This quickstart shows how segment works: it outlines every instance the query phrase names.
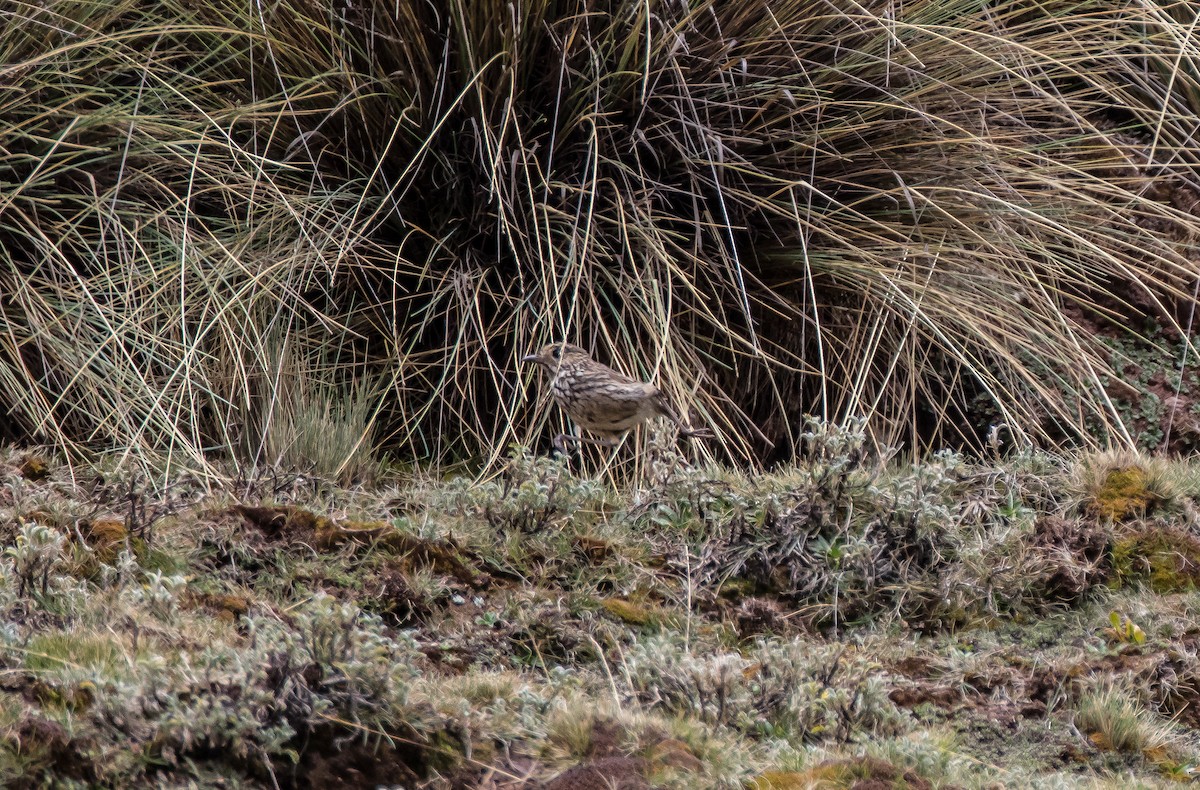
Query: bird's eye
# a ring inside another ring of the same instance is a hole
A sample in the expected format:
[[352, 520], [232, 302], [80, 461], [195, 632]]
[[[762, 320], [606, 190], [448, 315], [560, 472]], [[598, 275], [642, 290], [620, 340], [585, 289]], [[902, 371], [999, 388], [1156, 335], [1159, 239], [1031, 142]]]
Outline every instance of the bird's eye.
[[550, 354], [553, 359], [559, 359], [561, 355], [561, 347], [556, 347], [551, 350]]

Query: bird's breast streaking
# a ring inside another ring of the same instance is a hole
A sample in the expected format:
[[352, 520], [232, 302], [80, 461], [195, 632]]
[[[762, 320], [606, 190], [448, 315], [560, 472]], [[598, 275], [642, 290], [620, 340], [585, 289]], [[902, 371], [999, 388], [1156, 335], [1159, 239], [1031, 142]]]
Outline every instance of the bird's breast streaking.
[[[646, 420], [656, 416], [665, 416], [677, 425], [685, 435], [699, 435], [682, 422], [661, 391], [653, 385], [635, 380], [593, 359], [581, 348], [572, 344], [558, 343], [544, 346], [538, 353], [526, 356], [523, 361], [536, 362], [551, 374], [551, 393], [556, 402], [580, 428], [604, 438], [603, 444], [614, 444], [619, 437]], [[557, 448], [567, 437], [561, 435], [554, 440]]]

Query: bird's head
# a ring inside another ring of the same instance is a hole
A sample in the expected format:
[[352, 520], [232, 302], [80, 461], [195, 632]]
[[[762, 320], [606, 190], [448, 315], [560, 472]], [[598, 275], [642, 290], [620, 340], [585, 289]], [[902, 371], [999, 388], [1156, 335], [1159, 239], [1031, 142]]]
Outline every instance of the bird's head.
[[588, 353], [580, 347], [572, 344], [559, 342], [545, 345], [535, 354], [531, 354], [522, 358], [522, 362], [534, 362], [553, 372], [566, 360], [577, 357], [588, 358]]

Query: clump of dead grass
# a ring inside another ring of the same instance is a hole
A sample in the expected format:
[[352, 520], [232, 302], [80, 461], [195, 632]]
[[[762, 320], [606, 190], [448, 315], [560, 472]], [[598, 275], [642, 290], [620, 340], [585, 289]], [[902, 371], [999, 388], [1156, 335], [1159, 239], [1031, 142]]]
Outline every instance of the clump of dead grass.
[[[802, 413], [866, 418], [872, 435], [920, 450], [946, 443], [980, 445], [988, 429], [1003, 427], [1020, 442], [1133, 441], [1104, 387], [1118, 372], [1093, 335], [1149, 313], [1187, 338], [1197, 230], [1193, 140], [1200, 79], [1185, 20], [1158, 5], [1120, 4], [1103, 12], [1065, 0], [997, 16], [969, 2], [749, 3], [556, 3], [367, 1], [337, 12], [303, 1], [251, 7], [173, 1], [147, 5], [56, 0], [8, 8], [0, 38], [6, 56], [0, 180], [12, 185], [0, 203], [0, 386], [9, 434], [79, 450], [120, 448], [152, 469], [157, 459], [211, 471], [215, 461], [300, 457], [343, 472], [366, 469], [371, 442], [406, 459], [492, 461], [513, 439], [529, 443], [547, 427], [517, 360], [546, 339], [576, 340], [625, 371], [652, 379], [721, 435], [711, 453], [750, 462], [799, 449]], [[280, 372], [281, 337], [297, 369], [315, 377], [307, 394]]]

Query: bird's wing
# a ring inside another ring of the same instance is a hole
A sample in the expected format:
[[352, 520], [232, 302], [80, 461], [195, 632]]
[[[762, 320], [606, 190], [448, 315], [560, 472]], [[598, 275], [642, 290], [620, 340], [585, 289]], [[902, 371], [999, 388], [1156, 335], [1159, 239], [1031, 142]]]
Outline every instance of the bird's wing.
[[642, 382], [636, 380], [600, 362], [593, 360], [588, 360], [588, 367], [592, 369], [596, 374], [603, 376], [612, 382], [622, 384], [642, 384]]

